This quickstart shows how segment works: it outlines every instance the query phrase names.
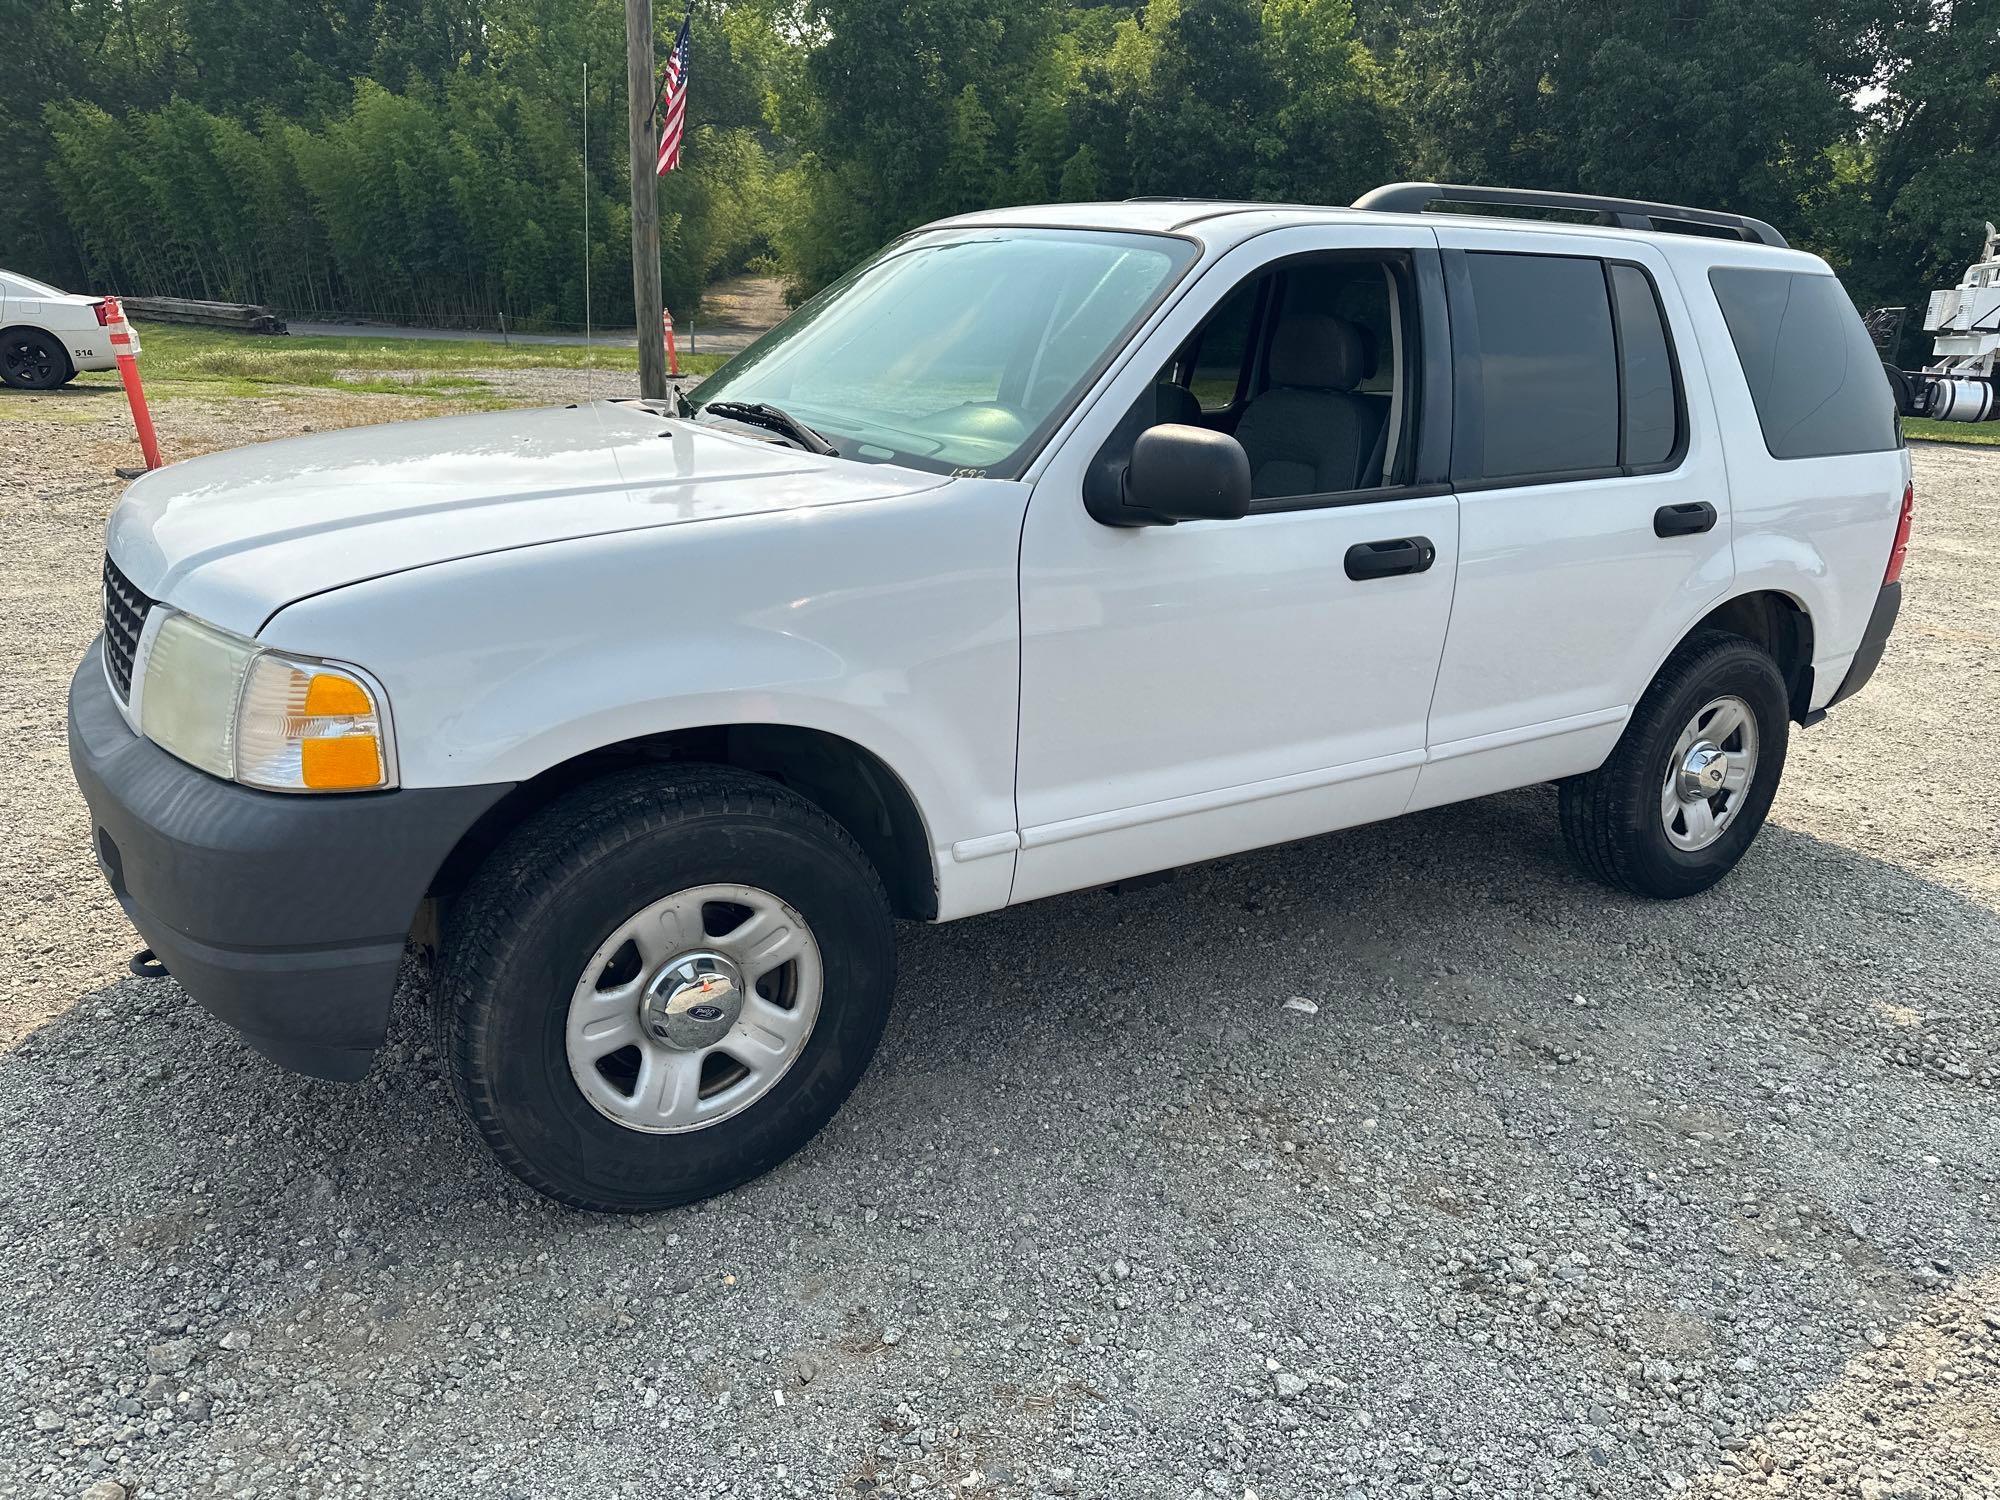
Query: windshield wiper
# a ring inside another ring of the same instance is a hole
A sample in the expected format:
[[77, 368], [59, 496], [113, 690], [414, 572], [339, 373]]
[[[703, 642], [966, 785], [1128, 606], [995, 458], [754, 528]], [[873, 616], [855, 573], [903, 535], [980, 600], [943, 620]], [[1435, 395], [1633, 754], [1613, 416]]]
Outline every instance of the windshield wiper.
[[704, 404], [700, 411], [765, 428], [788, 437], [802, 449], [823, 456], [837, 456], [838, 450], [826, 437], [777, 406], [762, 402], [749, 403], [726, 400], [720, 400]]

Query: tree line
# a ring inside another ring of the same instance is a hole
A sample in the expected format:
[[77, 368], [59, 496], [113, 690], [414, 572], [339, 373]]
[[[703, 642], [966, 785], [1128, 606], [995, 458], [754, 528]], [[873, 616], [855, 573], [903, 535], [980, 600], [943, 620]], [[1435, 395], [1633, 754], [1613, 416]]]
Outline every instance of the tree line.
[[[1648, 197], [1752, 213], [1834, 260], [1861, 303], [1912, 302], [1955, 276], [2000, 206], [2000, 0], [1163, 0], [1082, 6], [1053, 0], [696, 0], [686, 166], [662, 181], [663, 273], [669, 306], [690, 311], [715, 276], [770, 266], [803, 295], [909, 226], [956, 211], [1020, 202], [1178, 195], [1342, 204], [1379, 182], [1415, 176]], [[271, 303], [289, 310], [525, 325], [582, 323], [585, 255], [599, 321], [630, 319], [622, 0], [0, 0], [0, 29], [17, 55], [0, 100], [0, 264], [74, 285]], [[663, 41], [678, 18], [659, 0]]]

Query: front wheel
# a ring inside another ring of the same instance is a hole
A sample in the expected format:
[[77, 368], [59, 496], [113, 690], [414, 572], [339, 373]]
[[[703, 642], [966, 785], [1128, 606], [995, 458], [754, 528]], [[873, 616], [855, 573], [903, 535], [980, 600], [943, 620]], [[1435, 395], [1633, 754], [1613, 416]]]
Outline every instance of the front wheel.
[[447, 929], [436, 1000], [440, 1049], [466, 1114], [503, 1164], [540, 1192], [574, 1206], [631, 1213], [712, 1196], [770, 1168], [803, 1146], [829, 1119], [865, 1070], [884, 1028], [894, 976], [890, 910], [877, 873], [844, 830], [816, 806], [773, 782], [722, 767], [624, 773], [561, 798], [521, 827], [487, 862], [461, 900]]
[[1678, 898], [1707, 889], [1734, 868], [1762, 826], [1778, 787], [1788, 746], [1788, 698], [1783, 678], [1769, 654], [1747, 638], [1708, 630], [1684, 642], [1646, 691], [1611, 756], [1598, 770], [1560, 784], [1562, 831], [1573, 855], [1587, 872], [1614, 887], [1653, 897]]
[[0, 381], [11, 387], [33, 390], [48, 390], [58, 388], [74, 377], [75, 370], [63, 345], [50, 335], [35, 329], [16, 328], [0, 335]]

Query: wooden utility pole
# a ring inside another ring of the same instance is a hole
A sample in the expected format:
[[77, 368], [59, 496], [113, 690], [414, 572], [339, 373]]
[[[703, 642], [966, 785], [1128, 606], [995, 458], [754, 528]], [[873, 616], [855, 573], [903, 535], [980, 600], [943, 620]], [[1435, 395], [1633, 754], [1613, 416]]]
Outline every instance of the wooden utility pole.
[[652, 116], [657, 84], [651, 0], [625, 0], [628, 59], [628, 112], [632, 222], [632, 270], [638, 341], [640, 392], [646, 398], [665, 399], [667, 386], [662, 330], [662, 295], [659, 265], [659, 225], [656, 164], [657, 141], [653, 138]]

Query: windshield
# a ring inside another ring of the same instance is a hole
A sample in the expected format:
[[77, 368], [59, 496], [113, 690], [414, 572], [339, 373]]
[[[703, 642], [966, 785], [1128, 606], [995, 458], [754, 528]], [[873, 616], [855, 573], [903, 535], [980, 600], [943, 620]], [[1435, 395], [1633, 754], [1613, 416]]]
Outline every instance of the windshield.
[[769, 403], [822, 434], [844, 457], [1009, 477], [1028, 461], [1042, 438], [1196, 253], [1187, 241], [1159, 235], [980, 227], [934, 232], [900, 243], [833, 286], [732, 361], [696, 391], [697, 402]]

